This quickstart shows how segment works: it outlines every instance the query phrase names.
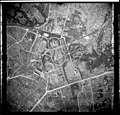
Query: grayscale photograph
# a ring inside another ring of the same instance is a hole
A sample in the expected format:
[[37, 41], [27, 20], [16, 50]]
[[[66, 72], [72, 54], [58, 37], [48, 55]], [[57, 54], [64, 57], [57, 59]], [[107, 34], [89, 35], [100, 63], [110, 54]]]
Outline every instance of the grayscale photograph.
[[104, 111], [111, 112], [113, 109], [114, 87], [114, 28], [113, 24], [114, 20], [114, 3], [64, 3], [59, 2], [53, 3], [46, 3], [38, 2], [34, 3], [14, 2], [12, 3], [7, 3], [5, 12], [6, 18], [6, 49], [7, 63], [6, 98], [7, 111], [14, 112], [106, 112]]

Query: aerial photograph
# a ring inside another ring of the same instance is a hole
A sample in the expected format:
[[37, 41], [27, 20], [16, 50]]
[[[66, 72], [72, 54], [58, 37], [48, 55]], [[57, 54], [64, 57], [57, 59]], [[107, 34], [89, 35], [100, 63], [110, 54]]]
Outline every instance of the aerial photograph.
[[54, 3], [44, 3], [40, 2], [34, 3], [14, 2], [12, 3], [7, 3], [6, 8], [5, 14], [6, 26], [6, 54], [7, 58], [6, 65], [7, 63], [6, 97], [6, 111], [9, 112], [112, 112], [114, 104], [114, 25], [113, 27], [114, 19], [114, 3], [60, 3], [62, 2]]

